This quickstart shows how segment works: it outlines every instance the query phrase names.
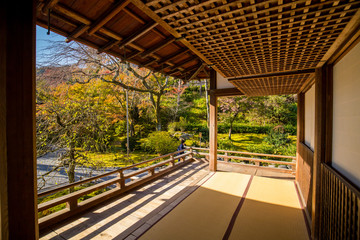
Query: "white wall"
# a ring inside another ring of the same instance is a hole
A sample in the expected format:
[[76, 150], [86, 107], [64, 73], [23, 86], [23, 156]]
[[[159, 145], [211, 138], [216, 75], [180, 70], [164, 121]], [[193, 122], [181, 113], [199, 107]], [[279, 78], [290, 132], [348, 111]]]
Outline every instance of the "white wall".
[[334, 66], [333, 75], [334, 84], [333, 109], [333, 151], [332, 166], [348, 178], [360, 188], [360, 45], [359, 43]]
[[235, 88], [236, 87], [225, 78], [221, 75], [222, 74], [217, 73], [217, 89]]
[[315, 126], [315, 85], [313, 85], [305, 94], [305, 143], [310, 149], [314, 151], [314, 146]]

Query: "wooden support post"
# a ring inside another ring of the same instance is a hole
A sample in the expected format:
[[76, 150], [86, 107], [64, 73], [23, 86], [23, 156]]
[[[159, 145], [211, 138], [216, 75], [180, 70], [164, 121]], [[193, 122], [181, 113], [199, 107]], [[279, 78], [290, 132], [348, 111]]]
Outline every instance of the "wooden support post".
[[4, 2], [0, 10], [0, 134], [0, 239], [38, 239], [37, 187], [36, 178], [35, 121], [35, 15], [36, 0], [23, 2], [9, 1]]
[[297, 174], [297, 161], [296, 160], [292, 160], [293, 163], [295, 163], [295, 165], [292, 165], [291, 168], [293, 172], [293, 174]]
[[329, 163], [331, 162], [332, 126], [332, 76], [331, 74], [332, 66], [325, 65], [324, 67], [316, 69], [315, 76], [315, 138], [314, 151], [313, 174], [312, 179], [313, 183], [312, 196], [312, 209], [311, 213], [312, 217], [312, 239], [320, 239], [319, 232], [320, 232], [321, 194], [321, 163], [325, 162]]
[[229, 162], [229, 158], [226, 156], [228, 156], [228, 152], [225, 152], [225, 156], [227, 157], [224, 158], [225, 162]]
[[190, 147], [189, 151], [190, 149], [190, 156], [192, 160], [194, 157], [194, 155], [192, 147]]
[[215, 70], [211, 70], [210, 77], [210, 124], [209, 130], [210, 134], [209, 143], [210, 147], [209, 154], [209, 170], [214, 172], [217, 171], [217, 98], [211, 90], [217, 89], [216, 88], [216, 72]]
[[174, 154], [170, 155], [171, 162], [170, 163], [171, 167], [175, 166], [175, 164], [174, 155], [172, 155]]
[[78, 204], [77, 203], [77, 198], [73, 198], [71, 199], [67, 202], [66, 203], [66, 207], [70, 209], [70, 211], [73, 211], [76, 207], [77, 209]]
[[[298, 105], [297, 103], [297, 152], [296, 154], [297, 160], [296, 162], [298, 163], [300, 158], [299, 153], [300, 143], [303, 143], [305, 139], [305, 94], [303, 93], [299, 93], [297, 96], [298, 100], [297, 98]], [[301, 169], [297, 168], [296, 169], [296, 176], [295, 180], [298, 181], [299, 181], [299, 176]]]
[[117, 183], [117, 187], [118, 187], [122, 189], [125, 188], [125, 182], [123, 170], [119, 170], [119, 171], [118, 175], [120, 180], [119, 183], [118, 185]]

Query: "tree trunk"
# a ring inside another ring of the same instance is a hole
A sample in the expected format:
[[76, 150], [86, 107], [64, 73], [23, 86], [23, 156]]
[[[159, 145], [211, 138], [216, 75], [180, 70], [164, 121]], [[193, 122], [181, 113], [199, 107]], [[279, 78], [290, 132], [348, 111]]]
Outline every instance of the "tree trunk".
[[209, 103], [208, 88], [208, 81], [206, 78], [205, 83], [205, 87], [206, 103], [207, 119], [207, 125], [209, 128]]
[[129, 118], [128, 103], [128, 89], [124, 90], [126, 91], [126, 116], [127, 132], [127, 157], [129, 158], [130, 147], [129, 140]]
[[202, 97], [202, 83], [200, 79], [199, 83], [200, 87], [199, 89], [200, 97]]
[[231, 140], [232, 126], [232, 125], [231, 123], [229, 130], [229, 135], [228, 136], [229, 140]]
[[[72, 143], [70, 147], [69, 162], [68, 170], [67, 172], [69, 183], [74, 183], [75, 181], [75, 169], [76, 165], [75, 158], [75, 151]], [[70, 189], [70, 193], [74, 192], [75, 191], [74, 187], [71, 187]]]
[[156, 107], [156, 111], [157, 127], [157, 131], [161, 131], [162, 130], [161, 117], [160, 113], [161, 109], [160, 103], [161, 97], [161, 96], [160, 94], [157, 98]]
[[178, 84], [177, 99], [177, 103], [175, 113], [174, 121], [178, 120], [177, 119], [177, 115], [179, 111], [180, 106], [181, 88], [181, 81], [179, 78]]

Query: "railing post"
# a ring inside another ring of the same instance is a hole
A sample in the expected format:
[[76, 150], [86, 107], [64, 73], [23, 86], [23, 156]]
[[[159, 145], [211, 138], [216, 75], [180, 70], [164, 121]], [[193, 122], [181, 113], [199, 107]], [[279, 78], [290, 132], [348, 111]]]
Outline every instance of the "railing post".
[[[296, 165], [292, 165], [291, 168], [294, 174], [295, 172], [296, 174]], [[293, 159], [292, 162], [296, 164], [297, 160], [296, 162], [296, 159]]]
[[78, 204], [77, 203], [77, 198], [73, 198], [71, 199], [67, 202], [66, 203], [66, 207], [70, 209], [70, 211], [75, 210], [73, 209], [77, 208]]
[[153, 176], [155, 172], [155, 169], [154, 168], [150, 168], [152, 169], [148, 169], [150, 170], [148, 171], [150, 176]]
[[175, 166], [174, 154], [171, 154], [170, 156], [171, 162], [170, 163], [171, 167]]
[[190, 147], [190, 156], [192, 160], [194, 157], [194, 155], [192, 147]]
[[225, 162], [229, 162], [229, 158], [226, 156], [228, 156], [228, 152], [225, 152], [225, 159], [224, 157]]
[[118, 188], [123, 189], [125, 186], [125, 181], [123, 171], [124, 170], [120, 169], [118, 175], [119, 179], [119, 183], [117, 185]]

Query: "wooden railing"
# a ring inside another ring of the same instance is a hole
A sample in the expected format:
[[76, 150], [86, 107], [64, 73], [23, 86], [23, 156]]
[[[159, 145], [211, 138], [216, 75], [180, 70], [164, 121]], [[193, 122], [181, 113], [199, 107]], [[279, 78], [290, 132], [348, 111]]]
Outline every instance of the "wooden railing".
[[[66, 203], [66, 208], [45, 216], [39, 219], [39, 228], [42, 229], [74, 215], [84, 211], [115, 196], [117, 196], [148, 182], [188, 163], [194, 159], [194, 154], [205, 155], [207, 158], [209, 149], [203, 148], [192, 147], [172, 153], [171, 153], [138, 163], [116, 170], [53, 189], [38, 194], [38, 198], [45, 197], [66, 190], [74, 189], [74, 187], [90, 183], [90, 185], [80, 190], [69, 193], [65, 195], [46, 202], [38, 204], [38, 212], [42, 212], [62, 204]], [[218, 150], [218, 152], [224, 152], [224, 155], [217, 155], [222, 158], [227, 162], [231, 159], [246, 161], [250, 163], [254, 163], [253, 167], [264, 168], [277, 171], [293, 173], [296, 165], [295, 161], [295, 157], [268, 154], [241, 152], [234, 151]], [[80, 202], [80, 198], [96, 191], [104, 189], [110, 186], [115, 186], [104, 192]], [[257, 156], [262, 157], [282, 158], [291, 159], [291, 162], [240, 156], [230, 155], [229, 154]], [[270, 164], [289, 165], [292, 169], [271, 168], [259, 165], [262, 163]], [[96, 181], [105, 177], [110, 177], [110, 179], [96, 183]], [[129, 173], [126, 172], [136, 167], [142, 167]], [[250, 164], [238, 164], [242, 166], [252, 165]]]
[[[225, 150], [217, 150], [218, 153], [223, 153], [225, 154], [218, 154], [217, 157], [224, 159], [225, 162], [229, 162], [231, 159], [243, 161], [247, 161], [249, 164], [240, 164], [243, 166], [248, 166], [267, 169], [282, 172], [288, 173], [295, 174], [296, 170], [296, 156], [289, 156], [269, 154], [259, 153], [244, 152]], [[209, 148], [204, 148], [192, 147], [194, 154], [198, 154], [207, 157], [209, 156]], [[264, 159], [251, 157], [237, 156], [237, 155], [254, 156], [273, 158], [279, 158], [288, 159], [292, 161], [282, 161], [270, 159]], [[286, 169], [282, 168], [274, 167], [261, 166], [261, 163], [269, 164], [282, 165], [290, 166], [292, 169]], [[236, 154], [236, 155], [228, 155], [230, 154]], [[235, 162], [231, 164], [236, 164]]]
[[[39, 219], [39, 228], [42, 229], [48, 226], [56, 223], [73, 215], [77, 214], [110, 198], [126, 192], [152, 180], [171, 171], [184, 165], [193, 160], [193, 153], [191, 148], [186, 150], [182, 150], [164, 155], [113, 171], [73, 183], [54, 189], [43, 192], [37, 195], [39, 198], [51, 195], [64, 190], [72, 189], [76, 186], [78, 186], [98, 180], [105, 177], [114, 176], [109, 180], [100, 182], [92, 185], [85, 188], [68, 194], [40, 204], [38, 206], [38, 212], [41, 212], [56, 206], [66, 203], [66, 208], [46, 216]], [[79, 202], [79, 198], [98, 190], [106, 188], [115, 184], [116, 187], [81, 202]], [[129, 173], [124, 172], [136, 167], [143, 166], [145, 165], [149, 165]], [[146, 175], [138, 177], [140, 175]]]
[[320, 239], [360, 239], [360, 190], [343, 177], [335, 170], [330, 166], [322, 162], [321, 169], [321, 174], [322, 178], [321, 183], [321, 202]]

